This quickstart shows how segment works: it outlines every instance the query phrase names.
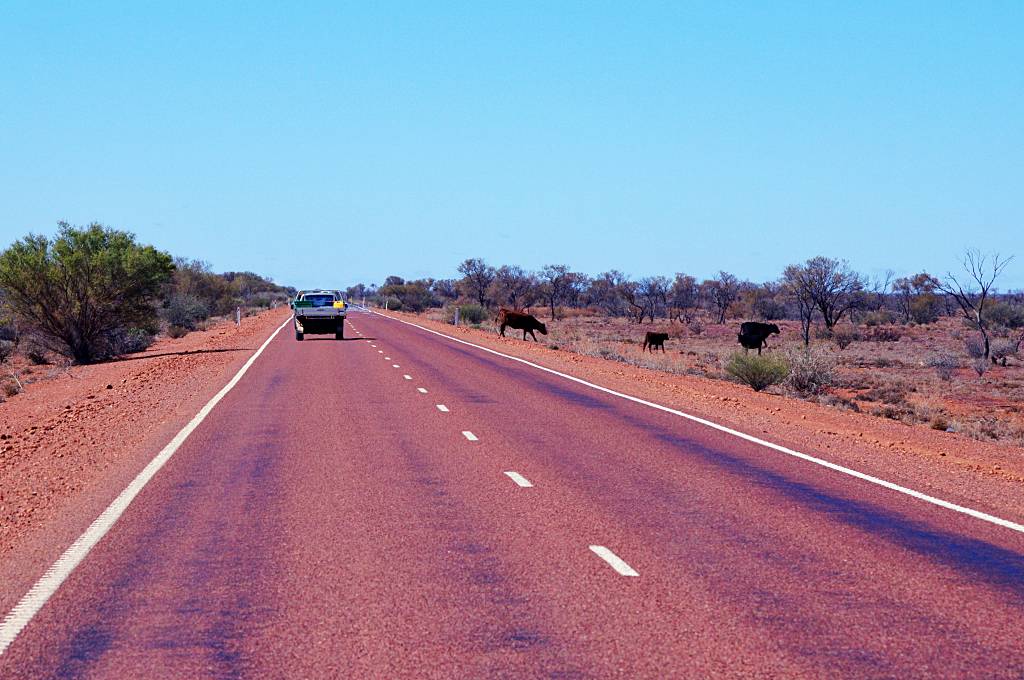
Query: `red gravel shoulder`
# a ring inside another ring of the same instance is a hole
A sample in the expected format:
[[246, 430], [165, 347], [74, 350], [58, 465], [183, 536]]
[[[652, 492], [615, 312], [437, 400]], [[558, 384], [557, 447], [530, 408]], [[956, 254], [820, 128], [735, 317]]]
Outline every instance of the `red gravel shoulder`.
[[277, 308], [243, 320], [239, 328], [230, 320], [179, 339], [161, 339], [146, 351], [108, 363], [73, 367], [27, 386], [24, 392], [0, 404], [0, 581], [0, 604], [5, 612], [51, 562], [82, 532], [153, 456], [229, 379], [291, 311]]
[[957, 433], [942, 432], [863, 414], [830, 408], [785, 396], [755, 392], [744, 386], [702, 377], [672, 374], [546, 347], [541, 343], [497, 336], [492, 329], [458, 328], [417, 315], [391, 312], [387, 314], [582, 378], [600, 385], [684, 411], [797, 450], [822, 456], [831, 461], [952, 501], [1019, 522], [1024, 521], [1024, 448], [978, 441]]

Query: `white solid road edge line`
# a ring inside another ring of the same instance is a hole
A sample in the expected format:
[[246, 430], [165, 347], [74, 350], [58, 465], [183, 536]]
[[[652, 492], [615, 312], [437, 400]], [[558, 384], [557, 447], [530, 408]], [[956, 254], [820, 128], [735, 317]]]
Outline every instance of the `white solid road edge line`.
[[19, 634], [51, 597], [96, 544], [104, 537], [144, 487], [167, 462], [195, 429], [200, 425], [213, 409], [236, 385], [264, 350], [283, 328], [292, 322], [291, 317], [277, 328], [231, 379], [175, 436], [146, 466], [85, 531], [46, 571], [43, 575], [4, 618], [0, 626], [0, 656], [4, 653]]
[[478, 441], [478, 437], [473, 433], [470, 431], [463, 431], [462, 433], [465, 438], [470, 441]]
[[629, 576], [633, 577], [640, 576], [638, 572], [608, 548], [603, 546], [593, 545], [588, 547], [606, 562], [618, 573], [623, 576]]
[[517, 485], [521, 487], [528, 488], [533, 487], [533, 484], [523, 476], [517, 472], [513, 471], [507, 471], [503, 473], [511, 478]]
[[1019, 532], [1024, 534], [1024, 525], [931, 496], [886, 480], [779, 445], [730, 428], [697, 416], [607, 388], [559, 371], [542, 366], [533, 362], [450, 336], [446, 334], [400, 319], [393, 318], [376, 312], [371, 312], [387, 319], [409, 325], [440, 337], [527, 365], [542, 371], [556, 375], [599, 391], [678, 416], [739, 438], [864, 481], [869, 482], [928, 503]]

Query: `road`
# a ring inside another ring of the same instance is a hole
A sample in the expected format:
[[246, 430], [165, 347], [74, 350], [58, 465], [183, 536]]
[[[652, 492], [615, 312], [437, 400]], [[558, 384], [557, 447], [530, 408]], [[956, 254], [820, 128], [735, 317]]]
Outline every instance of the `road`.
[[286, 327], [238, 381], [0, 656], [0, 677], [829, 677], [1021, 677], [1024, 667], [1024, 534], [920, 500], [379, 315], [354, 314], [344, 342], [317, 335], [296, 343]]

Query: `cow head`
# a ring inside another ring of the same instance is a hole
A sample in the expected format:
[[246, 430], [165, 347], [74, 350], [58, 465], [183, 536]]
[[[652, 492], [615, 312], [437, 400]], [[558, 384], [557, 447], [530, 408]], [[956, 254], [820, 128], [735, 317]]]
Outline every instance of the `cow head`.
[[542, 335], [547, 335], [548, 333], [546, 326], [543, 322], [538, 321], [537, 324], [537, 330], [539, 330], [540, 331]]
[[769, 323], [768, 328], [770, 334], [780, 334], [780, 331], [779, 327], [775, 324], [770, 324]]

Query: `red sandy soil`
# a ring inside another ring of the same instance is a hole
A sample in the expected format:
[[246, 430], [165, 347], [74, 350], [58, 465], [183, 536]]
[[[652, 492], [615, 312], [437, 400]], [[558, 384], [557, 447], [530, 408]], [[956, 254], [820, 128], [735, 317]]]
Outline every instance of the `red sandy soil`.
[[[0, 564], [0, 579], [19, 580], [10, 568], [26, 577], [54, 560], [197, 411], [214, 395], [290, 313], [286, 307], [245, 318], [239, 328], [229, 320], [178, 339], [162, 339], [143, 352], [105, 363], [57, 369], [51, 366], [36, 367], [25, 391], [0, 403]], [[0, 592], [0, 604], [8, 604], [9, 592]]]
[[625, 363], [549, 348], [544, 344], [512, 337], [499, 338], [486, 324], [480, 329], [456, 327], [418, 315], [390, 312], [390, 316], [400, 318], [573, 375], [616, 390], [690, 413], [765, 439], [936, 496], [1019, 522], [1024, 521], [1024, 449], [1002, 443], [976, 441], [966, 436], [813, 403], [779, 394], [755, 393], [750, 388], [725, 381], [635, 367]]

